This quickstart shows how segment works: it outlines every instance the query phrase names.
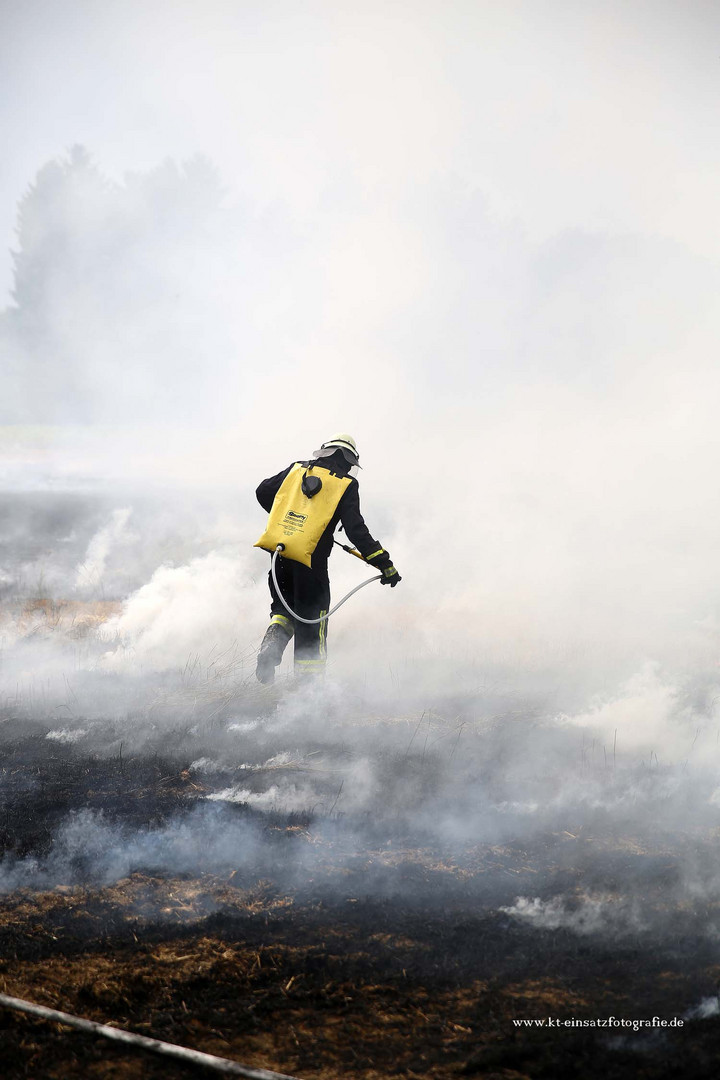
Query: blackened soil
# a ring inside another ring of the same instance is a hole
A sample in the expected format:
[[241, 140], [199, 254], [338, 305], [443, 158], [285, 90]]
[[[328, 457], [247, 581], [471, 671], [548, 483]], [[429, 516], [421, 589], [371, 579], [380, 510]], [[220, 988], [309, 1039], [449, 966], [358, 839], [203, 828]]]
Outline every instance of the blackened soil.
[[179, 810], [188, 808], [187, 797], [202, 792], [183, 765], [155, 754], [142, 758], [124, 758], [121, 753], [111, 759], [75, 754], [73, 748], [52, 743], [41, 733], [18, 744], [6, 744], [0, 751], [0, 781], [2, 793], [0, 812], [0, 856], [45, 855], [50, 850], [59, 826], [71, 812], [80, 808], [99, 811], [109, 820], [118, 820], [136, 828], [160, 823]]
[[[5, 896], [0, 904], [0, 988], [8, 994], [253, 1065], [303, 1077], [479, 1077], [500, 1079], [715, 1077], [720, 1053], [720, 1016], [684, 1021], [682, 1026], [637, 1030], [626, 1027], [558, 1026], [557, 1021], [673, 1020], [716, 992], [720, 963], [699, 913], [665, 912], [662, 936], [629, 927], [620, 935], [538, 928], [500, 910], [518, 894], [551, 895], [602, 879], [607, 889], [634, 875], [658, 912], [676, 884], [677, 863], [671, 850], [656, 853], [610, 844], [590, 862], [578, 837], [477, 851], [475, 872], [406, 846], [378, 854], [376, 835], [369, 837], [365, 859], [293, 884], [279, 875], [260, 878], [246, 867], [221, 873], [172, 875], [139, 870], [105, 887], [67, 882], [43, 891], [25, 889]], [[58, 824], [68, 812], [91, 805], [130, 826], [146, 828], [186, 810], [204, 794], [187, 764], [154, 756], [136, 761], [81, 759], [38, 742], [5, 753], [3, 841], [8, 858], [47, 853]], [[7, 1010], [0, 1010], [3, 1077], [64, 1078], [188, 1076], [187, 1068]], [[310, 841], [308, 823], [272, 815], [262, 825], [282, 851]], [[515, 1026], [518, 1020], [543, 1020], [544, 1026]], [[372, 888], [368, 888], [367, 866], [375, 865]]]

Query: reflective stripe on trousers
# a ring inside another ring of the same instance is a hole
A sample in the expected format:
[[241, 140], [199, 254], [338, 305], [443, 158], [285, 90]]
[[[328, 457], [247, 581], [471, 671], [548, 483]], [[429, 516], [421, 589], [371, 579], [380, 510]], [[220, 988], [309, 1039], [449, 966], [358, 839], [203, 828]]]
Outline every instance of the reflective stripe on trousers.
[[[317, 633], [314, 641], [309, 640], [307, 635], [300, 648], [298, 648], [298, 640], [296, 637], [295, 648], [294, 669], [297, 674], [310, 674], [322, 672], [325, 668], [327, 655], [326, 642], [326, 635], [327, 621], [323, 621], [313, 628]], [[325, 615], [328, 609], [323, 609], [318, 612], [318, 617]]]

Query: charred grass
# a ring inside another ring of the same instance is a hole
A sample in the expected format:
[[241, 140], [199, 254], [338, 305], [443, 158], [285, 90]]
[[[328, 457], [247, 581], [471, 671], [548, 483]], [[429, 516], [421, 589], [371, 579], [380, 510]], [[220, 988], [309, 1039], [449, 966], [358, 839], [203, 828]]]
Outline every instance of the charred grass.
[[[546, 837], [531, 843], [479, 847], [461, 863], [386, 827], [366, 825], [363, 848], [353, 859], [337, 858], [341, 840], [313, 834], [311, 819], [237, 807], [221, 826], [250, 821], [273, 849], [272, 873], [259, 861], [213, 873], [166, 873], [143, 866], [103, 886], [92, 880], [91, 868], [70, 867], [66, 880], [47, 888], [19, 888], [0, 899], [0, 988], [11, 995], [251, 1064], [307, 1078], [448, 1077], [522, 1078], [715, 1076], [720, 1052], [720, 1018], [688, 1022], [671, 1032], [514, 1026], [514, 1019], [679, 1017], [702, 997], [716, 992], [720, 965], [699, 913], [669, 912], [660, 938], [639, 931], [617, 937], [530, 926], [500, 910], [521, 892], [569, 896], [594, 873], [609, 888], [642, 865], [643, 890], [659, 912], [677, 874], [672, 846], [655, 852], [608, 838], [599, 862], [596, 847], [590, 864], [582, 836]], [[33, 737], [6, 743], [3, 758], [2, 848], [6, 862], [47, 856], [63, 819], [89, 808], [134, 830], [150, 830], [195, 808], [208, 792], [189, 764], [157, 753], [135, 758], [91, 756], [53, 745], [39, 731]], [[3, 1077], [187, 1077], [188, 1069], [8, 1011], [0, 1011]], [[300, 879], [282, 869], [304, 845], [321, 847], [318, 869]]]

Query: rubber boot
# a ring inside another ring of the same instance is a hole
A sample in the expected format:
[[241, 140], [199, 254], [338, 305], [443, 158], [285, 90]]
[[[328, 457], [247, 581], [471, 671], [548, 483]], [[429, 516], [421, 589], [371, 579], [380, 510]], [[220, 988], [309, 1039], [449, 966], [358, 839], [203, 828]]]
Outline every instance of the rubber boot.
[[271, 624], [266, 631], [259, 650], [256, 669], [256, 677], [262, 684], [272, 684], [274, 680], [276, 667], [280, 664], [284, 651], [292, 636], [281, 625]]

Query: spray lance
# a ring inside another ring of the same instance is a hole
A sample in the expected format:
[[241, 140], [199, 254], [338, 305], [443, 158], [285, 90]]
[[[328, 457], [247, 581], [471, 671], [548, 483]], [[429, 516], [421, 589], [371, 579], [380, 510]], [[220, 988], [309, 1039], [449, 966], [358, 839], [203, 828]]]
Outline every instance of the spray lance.
[[[350, 597], [370, 583], [377, 580], [381, 580], [383, 575], [379, 574], [365, 580], [355, 587], [331, 609], [324, 615], [316, 619], [305, 619], [296, 614], [290, 607], [283, 596], [276, 575], [276, 560], [285, 548], [285, 544], [279, 543], [272, 556], [271, 567], [272, 578], [278, 595], [284, 607], [293, 618], [302, 623], [309, 625], [322, 623], [338, 610]], [[360, 552], [334, 539], [334, 543], [348, 553], [356, 557], [362, 561], [366, 562]]]

